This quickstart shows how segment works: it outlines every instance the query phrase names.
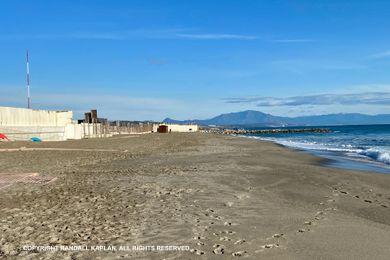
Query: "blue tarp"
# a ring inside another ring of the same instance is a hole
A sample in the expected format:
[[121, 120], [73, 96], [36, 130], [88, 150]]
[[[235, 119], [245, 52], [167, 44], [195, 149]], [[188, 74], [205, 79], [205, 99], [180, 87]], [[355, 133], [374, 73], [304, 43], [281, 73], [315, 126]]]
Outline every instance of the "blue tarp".
[[42, 142], [42, 140], [40, 138], [36, 137], [32, 137], [30, 140], [34, 142]]

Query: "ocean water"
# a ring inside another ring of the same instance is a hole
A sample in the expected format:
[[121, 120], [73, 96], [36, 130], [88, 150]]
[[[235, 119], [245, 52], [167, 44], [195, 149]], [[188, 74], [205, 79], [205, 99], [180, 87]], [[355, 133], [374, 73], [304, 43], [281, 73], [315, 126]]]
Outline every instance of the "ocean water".
[[248, 135], [248, 137], [272, 141], [288, 147], [304, 150], [329, 159], [330, 166], [352, 169], [364, 170], [385, 173], [390, 173], [390, 125], [355, 125], [353, 126], [328, 126], [324, 127], [318, 126], [321, 128], [327, 128], [331, 130], [331, 133], [304, 133], [282, 134], [266, 134]]

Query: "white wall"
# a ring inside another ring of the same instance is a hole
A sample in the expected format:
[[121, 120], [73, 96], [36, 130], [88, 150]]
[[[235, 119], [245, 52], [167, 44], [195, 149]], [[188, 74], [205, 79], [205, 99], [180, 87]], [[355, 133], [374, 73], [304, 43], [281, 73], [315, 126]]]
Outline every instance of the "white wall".
[[65, 128], [64, 135], [64, 140], [75, 139], [80, 139], [84, 138], [83, 133], [83, 128], [81, 124], [77, 124], [73, 123], [74, 124], [67, 124]]
[[168, 132], [196, 132], [200, 129], [198, 129], [198, 125], [188, 125], [170, 124], [161, 124], [163, 125], [167, 125], [168, 127]]
[[23, 108], [5, 107], [0, 107], [0, 126], [54, 126], [58, 126], [65, 127], [67, 124], [72, 123], [73, 111], [59, 111], [37, 110]]
[[11, 140], [28, 140], [33, 137], [38, 137], [44, 141], [61, 141], [71, 139], [77, 139], [98, 137], [109, 136], [107, 135], [103, 135], [101, 124], [78, 124], [72, 121], [73, 111], [59, 111], [35, 110], [22, 108], [4, 107], [0, 107], [0, 132], [6, 135]]
[[59, 126], [3, 126], [0, 125], [0, 133], [4, 134], [11, 140], [15, 141], [28, 140], [33, 137], [37, 137], [43, 140], [50, 141], [58, 141], [65, 140], [65, 127]]

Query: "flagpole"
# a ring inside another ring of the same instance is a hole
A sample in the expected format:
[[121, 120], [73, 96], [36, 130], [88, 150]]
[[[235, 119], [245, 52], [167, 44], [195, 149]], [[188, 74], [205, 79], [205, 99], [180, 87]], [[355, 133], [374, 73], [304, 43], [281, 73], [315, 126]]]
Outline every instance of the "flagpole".
[[30, 75], [29, 66], [29, 53], [27, 49], [26, 54], [26, 61], [27, 69], [26, 67], [27, 71], [26, 77], [27, 91], [27, 108], [30, 109], [31, 107], [30, 89], [30, 77], [29, 73]]

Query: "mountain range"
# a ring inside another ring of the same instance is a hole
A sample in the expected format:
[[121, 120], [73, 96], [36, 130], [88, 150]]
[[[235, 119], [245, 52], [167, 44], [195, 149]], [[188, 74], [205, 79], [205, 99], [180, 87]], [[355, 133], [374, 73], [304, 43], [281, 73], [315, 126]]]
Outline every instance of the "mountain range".
[[222, 114], [212, 118], [203, 120], [176, 120], [169, 118], [163, 119], [165, 123], [189, 124], [191, 123], [206, 126], [241, 126], [264, 127], [296, 126], [318, 126], [341, 125], [352, 125], [375, 124], [390, 124], [390, 114], [367, 115], [358, 113], [345, 113], [321, 115], [290, 117], [275, 116], [258, 111], [248, 110], [246, 111]]

